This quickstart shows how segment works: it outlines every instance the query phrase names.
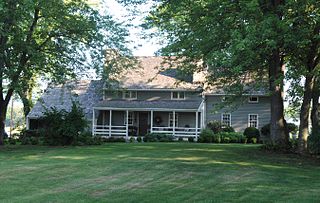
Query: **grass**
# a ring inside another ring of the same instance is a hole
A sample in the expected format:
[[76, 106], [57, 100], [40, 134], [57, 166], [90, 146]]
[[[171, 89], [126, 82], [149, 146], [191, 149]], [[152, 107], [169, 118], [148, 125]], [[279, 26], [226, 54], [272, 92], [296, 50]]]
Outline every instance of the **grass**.
[[50, 147], [28, 146], [11, 146], [0, 149], [0, 201], [5, 202], [300, 202], [320, 202], [320, 163], [314, 160], [310, 160], [291, 155], [267, 153], [259, 150], [258, 145], [241, 145], [235, 144], [225, 145], [178, 143], [165, 143], [131, 144], [119, 143], [99, 146], [81, 147]]

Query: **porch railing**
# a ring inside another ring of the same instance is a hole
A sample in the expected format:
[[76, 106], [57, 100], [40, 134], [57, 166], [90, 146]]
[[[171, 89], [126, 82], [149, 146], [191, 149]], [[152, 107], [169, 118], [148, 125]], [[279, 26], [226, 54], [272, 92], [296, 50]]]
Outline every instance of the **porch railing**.
[[199, 128], [181, 127], [174, 127], [176, 128], [170, 127], [152, 127], [152, 132], [155, 133], [159, 133], [172, 134], [177, 137], [192, 137], [199, 136], [201, 129]]
[[126, 136], [126, 126], [111, 126], [111, 129], [109, 125], [94, 125], [93, 128], [94, 135], [110, 135], [122, 136]]

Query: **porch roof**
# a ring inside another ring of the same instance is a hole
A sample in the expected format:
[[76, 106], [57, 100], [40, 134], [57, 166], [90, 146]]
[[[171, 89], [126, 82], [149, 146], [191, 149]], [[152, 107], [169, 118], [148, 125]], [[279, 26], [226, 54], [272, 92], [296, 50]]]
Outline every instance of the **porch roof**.
[[201, 101], [194, 100], [188, 101], [174, 100], [158, 100], [154, 101], [138, 100], [110, 100], [108, 101], [103, 101], [95, 105], [94, 108], [116, 109], [131, 109], [150, 110], [154, 109], [165, 110], [187, 110], [194, 111], [198, 110], [199, 106], [201, 105]]

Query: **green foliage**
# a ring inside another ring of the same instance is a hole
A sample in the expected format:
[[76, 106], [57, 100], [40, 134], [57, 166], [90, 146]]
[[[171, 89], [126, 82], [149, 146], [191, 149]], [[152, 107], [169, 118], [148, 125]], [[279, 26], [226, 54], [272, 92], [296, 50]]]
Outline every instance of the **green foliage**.
[[293, 133], [294, 134], [298, 132], [298, 126], [296, 124], [292, 123], [287, 123], [287, 126], [289, 133]]
[[214, 133], [225, 132], [235, 132], [233, 128], [230, 126], [223, 125], [220, 121], [209, 121], [207, 125], [207, 128], [211, 129]]
[[105, 142], [111, 142], [109, 143], [116, 142], [126, 142], [126, 139], [122, 137], [116, 137], [110, 136], [112, 137], [108, 137], [102, 140]]
[[137, 142], [142, 142], [142, 139], [139, 135], [137, 138]]
[[221, 141], [221, 143], [243, 143], [245, 142], [245, 138], [243, 134], [244, 133], [232, 132], [221, 132], [216, 135], [217, 136], [219, 136]]
[[221, 141], [220, 137], [216, 134], [210, 129], [208, 128], [204, 128], [206, 129], [202, 129], [200, 134], [198, 142], [205, 143], [211, 143], [215, 142], [216, 143], [220, 143]]
[[310, 153], [315, 154], [320, 154], [320, 133], [312, 133], [308, 138], [308, 149]]
[[77, 103], [74, 101], [70, 113], [65, 110], [57, 110], [56, 108], [52, 108], [51, 111], [47, 110], [42, 118], [45, 126], [41, 134], [44, 138], [44, 144], [49, 145], [70, 145], [76, 141], [77, 141], [79, 135], [84, 132], [87, 125], [87, 120], [85, 119], [83, 111]]
[[270, 137], [270, 124], [268, 124], [264, 125], [261, 129], [261, 133], [263, 136]]
[[243, 135], [247, 138], [249, 143], [257, 143], [255, 142], [259, 141], [260, 136], [260, 132], [257, 128], [251, 127], [247, 127], [244, 132]]
[[149, 133], [145, 135], [143, 139], [144, 142], [173, 142], [174, 140], [174, 136], [160, 133]]
[[[94, 68], [100, 76], [107, 79], [110, 74], [116, 72], [128, 66], [128, 57], [123, 57], [130, 55], [130, 51], [126, 48], [128, 32], [124, 24], [117, 23], [107, 11], [101, 12], [89, 6], [86, 0], [70, 0], [66, 1], [56, 0], [45, 1], [33, 0], [28, 1], [22, 0], [9, 0], [0, 2], [0, 96], [1, 114], [5, 114], [10, 100], [14, 92], [18, 92], [23, 99], [31, 99], [32, 84], [29, 88], [31, 79], [36, 76], [38, 78], [43, 77], [54, 82], [64, 82], [68, 79], [85, 74], [88, 69]], [[116, 49], [118, 53], [112, 60], [106, 60], [106, 49]], [[5, 115], [1, 115], [1, 122], [4, 122]], [[0, 132], [0, 145], [3, 136]], [[30, 104], [24, 100], [24, 104]]]
[[194, 142], [194, 137], [188, 137], [188, 142]]

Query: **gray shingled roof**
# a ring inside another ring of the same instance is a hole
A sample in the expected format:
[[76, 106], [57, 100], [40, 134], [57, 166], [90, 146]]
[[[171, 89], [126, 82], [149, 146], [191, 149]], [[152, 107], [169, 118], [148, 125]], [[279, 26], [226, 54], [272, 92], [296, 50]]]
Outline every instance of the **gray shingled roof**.
[[191, 100], [193, 101], [184, 101], [164, 100], [151, 101], [139, 100], [131, 100], [133, 101], [127, 100], [112, 100], [108, 101], [102, 101], [93, 106], [96, 107], [103, 107], [114, 108], [135, 109], [176, 109], [176, 110], [180, 109], [193, 110], [197, 110], [201, 104], [201, 100], [199, 101]]
[[193, 90], [199, 88], [199, 84], [192, 83], [192, 76], [186, 77], [187, 81], [183, 81], [178, 79], [179, 77], [177, 71], [174, 67], [170, 68], [168, 64], [163, 64], [164, 60], [164, 57], [158, 56], [147, 56], [145, 57], [137, 57], [138, 64], [137, 67], [126, 70], [119, 75], [111, 77], [112, 80], [118, 82], [112, 82], [108, 84], [111, 88], [138, 89], [186, 89]]
[[78, 101], [83, 109], [87, 118], [92, 118], [92, 109], [93, 105], [99, 102], [103, 98], [102, 95], [103, 81], [99, 80], [82, 80], [74, 82], [70, 82], [64, 85], [59, 85], [49, 86], [36, 104], [28, 115], [29, 118], [34, 118], [41, 117], [46, 108], [49, 109], [52, 107], [56, 107], [59, 110], [66, 109], [64, 110], [70, 111], [72, 106], [72, 101]]

